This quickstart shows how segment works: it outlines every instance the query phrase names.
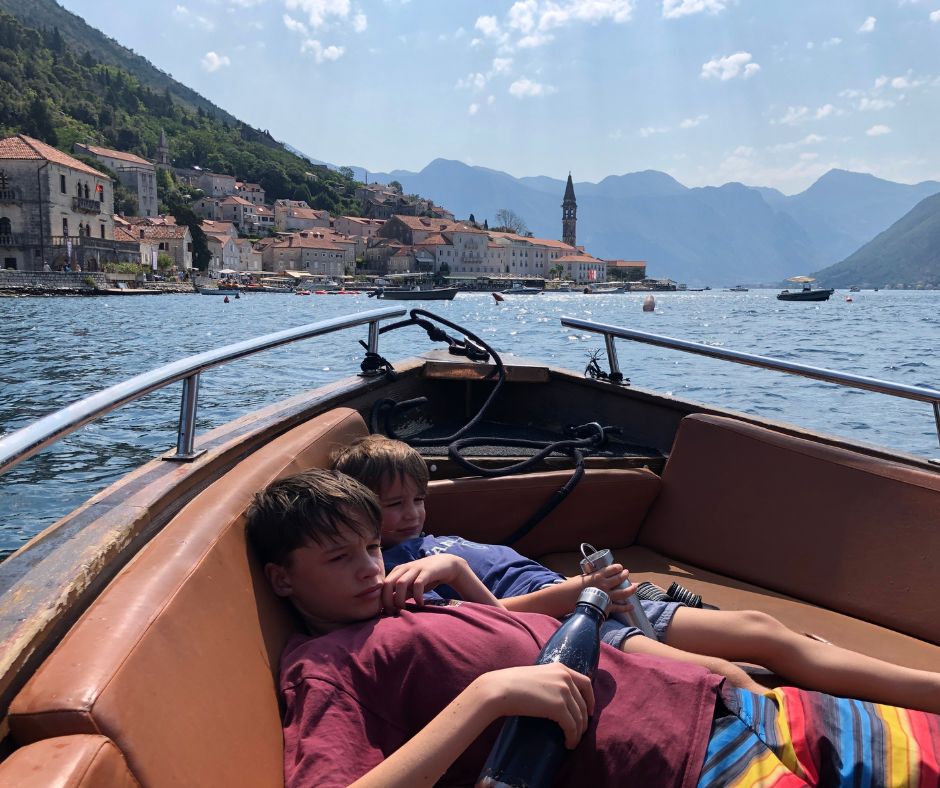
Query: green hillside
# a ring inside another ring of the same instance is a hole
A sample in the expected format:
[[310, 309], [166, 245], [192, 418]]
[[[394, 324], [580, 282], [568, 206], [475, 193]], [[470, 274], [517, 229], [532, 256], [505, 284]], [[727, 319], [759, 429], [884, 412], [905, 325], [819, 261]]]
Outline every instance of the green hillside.
[[843, 261], [820, 271], [815, 275], [823, 286], [846, 287], [854, 285], [862, 287], [895, 287], [940, 288], [940, 193], [921, 201], [907, 214]]
[[[345, 173], [330, 171], [293, 154], [267, 134], [230, 117], [168, 77], [161, 89], [154, 81], [157, 70], [114, 42], [99, 51], [92, 42], [80, 43], [77, 32], [90, 31], [105, 41], [110, 41], [48, 0], [0, 0], [0, 7], [22, 7], [31, 11], [30, 20], [53, 9], [75, 20], [67, 36], [57, 27], [35, 28], [0, 10], [0, 137], [23, 132], [71, 153], [74, 142], [88, 142], [153, 158], [162, 128], [166, 131], [173, 163], [178, 167], [197, 166], [262, 184], [269, 201], [280, 198], [306, 200], [312, 207], [358, 216], [358, 205], [354, 196], [355, 182]], [[113, 63], [121, 50], [135, 66], [135, 74]], [[150, 69], [140, 68], [140, 60]]]

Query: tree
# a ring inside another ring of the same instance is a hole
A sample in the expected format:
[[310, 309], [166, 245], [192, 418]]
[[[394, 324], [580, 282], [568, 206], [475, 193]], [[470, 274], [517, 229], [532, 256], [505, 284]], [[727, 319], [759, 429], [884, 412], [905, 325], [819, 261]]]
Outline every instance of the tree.
[[58, 140], [51, 112], [46, 101], [38, 95], [34, 95], [31, 100], [26, 117], [26, 130], [28, 134], [54, 146]]
[[159, 270], [164, 273], [174, 266], [174, 261], [173, 257], [166, 253], [159, 253], [157, 260], [157, 265]]
[[339, 174], [343, 176], [346, 180], [354, 180], [354, 171], [351, 167], [347, 166], [343, 166], [338, 169]]
[[473, 213], [472, 212], [469, 216], [468, 222], [471, 226], [476, 227], [477, 223], [475, 217]]
[[387, 184], [389, 188], [396, 190], [400, 194], [404, 191], [401, 183], [396, 180], [392, 180]]
[[493, 228], [495, 231], [508, 232], [520, 235], [524, 235], [529, 232], [526, 222], [512, 209], [502, 208], [495, 213], [495, 220], [498, 226]]

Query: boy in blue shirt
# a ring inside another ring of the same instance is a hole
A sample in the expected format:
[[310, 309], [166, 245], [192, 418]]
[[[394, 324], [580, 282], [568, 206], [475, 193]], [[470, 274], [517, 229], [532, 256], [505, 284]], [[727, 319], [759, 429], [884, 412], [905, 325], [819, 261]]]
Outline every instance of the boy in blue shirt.
[[[758, 693], [767, 691], [731, 660], [758, 664], [799, 685], [822, 692], [940, 713], [940, 674], [896, 665], [799, 635], [768, 614], [757, 611], [725, 611], [690, 608], [673, 602], [639, 601], [652, 624], [658, 639], [645, 638], [638, 630], [608, 619], [602, 631], [603, 641], [627, 653], [640, 653], [698, 664], [728, 679], [735, 687]], [[421, 571], [421, 559], [443, 554], [460, 556], [507, 610], [518, 612], [536, 612], [560, 617], [571, 613], [584, 586], [598, 586], [612, 595], [612, 613], [636, 588], [616, 589], [630, 573], [617, 563], [590, 575], [565, 578], [506, 546], [478, 544], [455, 536], [436, 537], [423, 533], [425, 516], [424, 503], [429, 477], [424, 459], [411, 447], [378, 434], [361, 439], [335, 456], [332, 467], [354, 477], [376, 493], [382, 508], [381, 539], [387, 571], [386, 583], [398, 587], [398, 597], [412, 590], [420, 604], [422, 587], [413, 580]], [[445, 586], [438, 586], [435, 593], [448, 599], [459, 596]]]

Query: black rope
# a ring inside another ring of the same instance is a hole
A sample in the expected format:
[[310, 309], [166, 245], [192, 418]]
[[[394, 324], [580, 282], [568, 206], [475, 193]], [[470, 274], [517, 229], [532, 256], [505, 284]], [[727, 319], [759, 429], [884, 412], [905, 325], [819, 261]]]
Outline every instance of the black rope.
[[[398, 402], [389, 398], [380, 399], [373, 404], [370, 414], [370, 428], [373, 433], [381, 432], [394, 439], [402, 440], [413, 446], [423, 446], [447, 444], [449, 458], [465, 470], [485, 478], [493, 478], [525, 472], [535, 467], [551, 454], [565, 454], [574, 458], [575, 467], [571, 476], [538, 510], [504, 540], [503, 544], [513, 544], [530, 532], [573, 491], [585, 472], [585, 453], [598, 450], [606, 443], [608, 434], [617, 430], [595, 422], [566, 429], [571, 437], [557, 441], [539, 441], [485, 437], [462, 437], [480, 422], [502, 388], [506, 378], [505, 367], [498, 353], [484, 340], [460, 326], [440, 316], [422, 309], [411, 309], [407, 319], [381, 327], [379, 334], [415, 325], [424, 329], [432, 342], [446, 342], [450, 353], [483, 362], [492, 357], [495, 369], [483, 379], [497, 378], [495, 385], [477, 412], [465, 425], [449, 436], [430, 438], [401, 438], [394, 430], [392, 422], [404, 412], [428, 403], [426, 396]], [[497, 469], [483, 468], [459, 454], [465, 448], [483, 445], [537, 449], [536, 453], [522, 461]], [[368, 352], [362, 366], [365, 372], [367, 361], [371, 369], [383, 368], [381, 361], [386, 365], [388, 374], [394, 374], [390, 364], [375, 353], [369, 353], [367, 343], [361, 342]], [[587, 368], [594, 367], [597, 374], [591, 376], [621, 382], [601, 371], [595, 353]], [[434, 324], [433, 320], [461, 333], [466, 339], [456, 339]]]

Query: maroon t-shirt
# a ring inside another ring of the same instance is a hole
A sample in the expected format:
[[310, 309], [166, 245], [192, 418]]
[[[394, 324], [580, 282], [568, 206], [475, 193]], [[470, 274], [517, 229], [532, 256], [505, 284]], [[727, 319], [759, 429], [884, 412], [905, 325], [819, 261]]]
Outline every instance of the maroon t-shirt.
[[[286, 703], [284, 723], [286, 785], [301, 787], [348, 786], [411, 738], [479, 675], [488, 671], [532, 663], [560, 622], [542, 614], [511, 614], [499, 608], [463, 602], [456, 606], [410, 607], [397, 615], [375, 619], [317, 637], [296, 636], [288, 643], [281, 660], [281, 687]], [[594, 684], [596, 707], [589, 727], [577, 748], [567, 756], [558, 784], [562, 786], [695, 786], [704, 756], [721, 678], [694, 665], [623, 653], [604, 644]], [[474, 784], [502, 723], [497, 720], [455, 763], [442, 781], [448, 784]]]

